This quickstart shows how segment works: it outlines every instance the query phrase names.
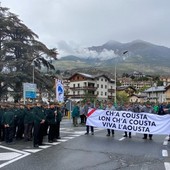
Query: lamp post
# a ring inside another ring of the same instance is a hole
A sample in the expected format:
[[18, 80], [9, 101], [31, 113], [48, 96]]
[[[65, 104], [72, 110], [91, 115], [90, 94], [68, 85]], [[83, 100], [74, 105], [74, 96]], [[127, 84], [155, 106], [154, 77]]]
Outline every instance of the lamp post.
[[116, 62], [115, 65], [115, 95], [114, 102], [116, 106], [117, 102], [116, 96], [117, 98], [116, 89], [117, 87], [116, 82], [117, 84], [116, 77], [117, 79], [116, 74], [117, 69], [116, 71], [117, 68], [116, 67]]
[[34, 62], [32, 66], [33, 66], [33, 73], [32, 76], [33, 74], [32, 81], [34, 85], [35, 72], [35, 67]]
[[34, 59], [31, 64], [32, 68], [32, 81], [34, 85], [35, 77], [35, 62], [34, 64], [35, 60], [34, 62], [35, 59]]
[[[117, 104], [117, 90], [116, 92], [117, 88], [117, 84], [116, 86], [117, 80], [116, 82], [117, 77], [116, 73], [117, 75], [117, 61], [115, 59], [115, 95], [114, 102], [116, 106]], [[122, 56], [128, 53], [127, 49], [126, 52], [125, 50], [122, 54]]]

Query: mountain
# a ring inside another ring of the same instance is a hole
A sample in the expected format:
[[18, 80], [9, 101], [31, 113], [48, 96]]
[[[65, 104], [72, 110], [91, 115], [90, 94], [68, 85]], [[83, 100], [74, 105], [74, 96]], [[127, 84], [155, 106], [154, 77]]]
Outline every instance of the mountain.
[[[86, 68], [97, 68], [101, 70], [112, 72], [114, 72], [115, 66], [116, 64], [117, 66], [117, 71], [121, 73], [124, 72], [139, 71], [150, 74], [170, 74], [170, 61], [169, 63], [170, 55], [170, 48], [153, 44], [142, 40], [137, 40], [127, 43], [122, 43], [115, 41], [111, 40], [100, 46], [94, 46], [86, 48], [90, 51], [86, 57], [79, 57], [75, 55], [63, 57], [55, 63], [55, 67], [59, 69], [72, 69], [77, 68], [75, 69], [81, 68], [79, 69]], [[91, 58], [90, 53], [97, 54], [96, 57], [92, 56]]]

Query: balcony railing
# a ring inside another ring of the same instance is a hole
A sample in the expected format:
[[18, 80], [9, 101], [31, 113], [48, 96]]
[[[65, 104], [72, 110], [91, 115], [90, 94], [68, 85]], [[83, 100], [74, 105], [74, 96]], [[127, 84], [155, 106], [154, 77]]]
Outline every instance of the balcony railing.
[[108, 89], [108, 92], [113, 93], [115, 93], [115, 89]]
[[78, 90], [89, 90], [93, 91], [97, 90], [97, 87], [93, 87], [92, 85], [92, 87], [88, 86], [83, 86], [81, 87], [70, 87], [70, 89], [75, 91]]
[[81, 98], [88, 98], [86, 97], [92, 98], [96, 98], [98, 96], [96, 95], [91, 94], [85, 95], [81, 95], [83, 94], [79, 95], [67, 95], [67, 97], [69, 97], [73, 99], [76, 98], [77, 99], [81, 99], [79, 98], [83, 99]]
[[108, 98], [109, 99], [114, 99], [116, 97], [114, 96], [109, 95]]

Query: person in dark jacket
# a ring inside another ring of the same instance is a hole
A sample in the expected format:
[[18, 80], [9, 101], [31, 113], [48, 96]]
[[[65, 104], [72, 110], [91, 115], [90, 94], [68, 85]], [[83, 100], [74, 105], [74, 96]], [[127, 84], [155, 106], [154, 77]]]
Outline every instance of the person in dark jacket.
[[47, 109], [46, 110], [46, 120], [49, 126], [48, 141], [50, 143], [58, 141], [56, 140], [57, 126], [57, 114], [56, 107], [55, 109], [54, 103], [50, 103], [50, 107]]
[[29, 105], [28, 103], [25, 109], [24, 122], [24, 137], [25, 141], [31, 141], [32, 139], [32, 131], [34, 119], [33, 116], [33, 107], [31, 103]]
[[13, 131], [14, 125], [14, 114], [13, 109], [12, 111], [13, 106], [12, 104], [8, 104], [8, 108], [7, 109], [4, 113], [3, 116], [3, 120], [2, 120], [5, 130], [5, 142], [9, 144], [13, 142], [13, 135], [14, 129]]
[[57, 106], [56, 109], [57, 119], [56, 132], [56, 139], [61, 139], [60, 134], [60, 123], [62, 119], [63, 116], [61, 115], [63, 115], [61, 111], [61, 107], [59, 106]]
[[3, 117], [5, 110], [5, 106], [2, 102], [0, 108], [0, 141], [4, 141], [5, 137], [5, 129], [3, 123]]
[[[146, 103], [145, 106], [144, 105], [141, 109], [141, 112], [150, 113], [155, 113], [153, 108], [150, 103]], [[149, 134], [149, 135], [149, 139], [152, 140], [153, 134]], [[148, 135], [146, 134], [145, 133], [143, 139], [147, 139], [147, 137]]]
[[[90, 101], [87, 101], [87, 102], [84, 107], [84, 113], [86, 117], [86, 121], [87, 121], [88, 111], [91, 107], [91, 105]], [[86, 131], [85, 135], [89, 135], [89, 128], [91, 131], [91, 135], [94, 135], [94, 127], [92, 126], [86, 125]], [[98, 109], [100, 107], [99, 103], [96, 103], [96, 107], [94, 108]]]
[[[112, 102], [108, 102], [106, 109], [107, 110], [117, 111], [116, 110], [116, 109], [112, 104]], [[105, 136], [110, 136], [111, 133], [113, 138], [114, 136], [114, 129], [107, 129], [107, 135]]]
[[25, 108], [24, 104], [20, 103], [19, 104], [19, 109], [15, 112], [17, 112], [17, 124], [16, 139], [18, 140], [23, 139], [24, 129], [24, 122]]
[[43, 127], [45, 126], [43, 126], [45, 122], [45, 114], [43, 109], [42, 106], [41, 102], [38, 102], [36, 108], [35, 106], [33, 110], [34, 124], [34, 130], [33, 137], [34, 135], [33, 146], [35, 147], [39, 147], [39, 145], [43, 145], [42, 143], [43, 141], [44, 131]]

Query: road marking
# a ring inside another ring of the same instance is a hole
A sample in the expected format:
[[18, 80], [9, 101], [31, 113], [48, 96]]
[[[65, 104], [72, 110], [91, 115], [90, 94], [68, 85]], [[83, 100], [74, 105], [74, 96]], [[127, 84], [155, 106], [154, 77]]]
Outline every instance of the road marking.
[[72, 139], [76, 137], [74, 137], [62, 137], [65, 139]]
[[41, 151], [43, 149], [24, 149], [24, 151], [34, 153]]
[[168, 153], [167, 150], [162, 150], [162, 156], [164, 157], [168, 157]]
[[11, 160], [4, 163], [0, 164], [0, 168], [1, 168], [12, 163], [25, 157], [31, 154], [27, 152], [26, 152], [11, 148], [0, 145], [0, 148], [6, 149], [14, 152], [20, 153], [21, 156], [17, 155], [19, 156]]
[[82, 135], [86, 133], [86, 131], [77, 131], [73, 133], [77, 134], [81, 134]]
[[44, 144], [51, 145], [57, 145], [61, 143], [62, 142], [55, 142], [51, 143], [47, 142], [43, 142]]
[[125, 139], [125, 137], [123, 137], [118, 140], [121, 141]]
[[65, 142], [69, 140], [62, 139], [58, 139], [59, 142]]
[[27, 154], [27, 152], [22, 151], [15, 149], [4, 146], [0, 145], [0, 148], [8, 150], [19, 153], [23, 154]]
[[72, 135], [69, 136], [78, 137], [82, 135], [79, 134], [74, 134]]
[[164, 141], [163, 144], [163, 145], [167, 145], [168, 143], [168, 141]]
[[165, 137], [165, 140], [168, 140], [169, 139], [169, 135]]
[[164, 162], [165, 170], [170, 170], [170, 163], [168, 162]]
[[51, 147], [51, 145], [45, 145], [43, 146], [39, 146], [39, 148], [45, 149]]
[[4, 161], [13, 159], [22, 155], [22, 154], [14, 152], [7, 152], [3, 153], [0, 153], [0, 161]]

